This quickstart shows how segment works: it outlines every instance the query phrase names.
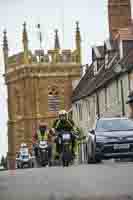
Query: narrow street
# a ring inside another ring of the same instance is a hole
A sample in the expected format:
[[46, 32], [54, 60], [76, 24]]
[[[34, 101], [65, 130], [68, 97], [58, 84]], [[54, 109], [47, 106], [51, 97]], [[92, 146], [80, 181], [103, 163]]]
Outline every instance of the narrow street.
[[117, 199], [122, 200], [129, 199], [133, 199], [133, 162], [116, 162], [106, 161], [100, 164], [82, 165], [73, 166], [66, 168], [61, 167], [41, 168], [29, 169], [17, 170], [13, 172], [9, 171], [0, 172], [0, 200], [36, 200], [59, 199], [96, 199]]

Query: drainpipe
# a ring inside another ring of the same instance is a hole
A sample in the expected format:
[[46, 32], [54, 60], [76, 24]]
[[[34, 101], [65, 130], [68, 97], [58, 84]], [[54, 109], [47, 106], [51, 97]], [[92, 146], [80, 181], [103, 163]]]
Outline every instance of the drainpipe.
[[122, 80], [120, 81], [121, 87], [121, 96], [122, 110], [122, 116], [125, 116], [125, 107], [124, 98], [123, 85], [123, 81]]
[[100, 118], [100, 112], [99, 103], [99, 99], [98, 92], [96, 92], [96, 109], [97, 117]]

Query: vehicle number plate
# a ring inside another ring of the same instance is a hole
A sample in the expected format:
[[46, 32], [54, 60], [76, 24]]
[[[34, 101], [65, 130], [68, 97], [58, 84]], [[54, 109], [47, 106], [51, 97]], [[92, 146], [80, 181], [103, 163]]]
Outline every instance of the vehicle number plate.
[[70, 138], [70, 134], [63, 134], [63, 139], [66, 140], [64, 139], [69, 140]]
[[114, 144], [114, 149], [129, 149], [130, 145], [128, 144]]

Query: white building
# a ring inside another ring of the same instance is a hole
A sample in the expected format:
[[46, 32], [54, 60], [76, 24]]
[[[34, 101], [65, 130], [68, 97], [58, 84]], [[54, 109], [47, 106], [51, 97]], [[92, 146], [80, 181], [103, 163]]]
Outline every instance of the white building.
[[[92, 64], [87, 69], [85, 74], [74, 91], [72, 99], [73, 103], [72, 106], [73, 114], [73, 118], [76, 124], [83, 129], [84, 133], [88, 133], [88, 129], [93, 128], [93, 125], [97, 116], [99, 117], [103, 117], [128, 116], [128, 107], [126, 103], [127, 97], [130, 90], [133, 90], [133, 34], [127, 29], [121, 29], [117, 38], [116, 41], [105, 41], [104, 46], [92, 47]], [[123, 32], [126, 33], [123, 37]]]

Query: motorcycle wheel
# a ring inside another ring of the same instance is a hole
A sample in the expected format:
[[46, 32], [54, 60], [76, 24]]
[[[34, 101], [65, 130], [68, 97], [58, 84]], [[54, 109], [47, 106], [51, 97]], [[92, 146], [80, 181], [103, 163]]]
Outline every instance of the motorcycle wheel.
[[20, 167], [22, 170], [24, 167], [24, 165], [22, 163]]
[[45, 163], [43, 163], [42, 166], [45, 167], [48, 165]]
[[68, 167], [69, 165], [69, 161], [63, 160], [62, 163], [63, 163], [63, 167]]
[[66, 161], [66, 165], [68, 168], [69, 164], [69, 161]]

